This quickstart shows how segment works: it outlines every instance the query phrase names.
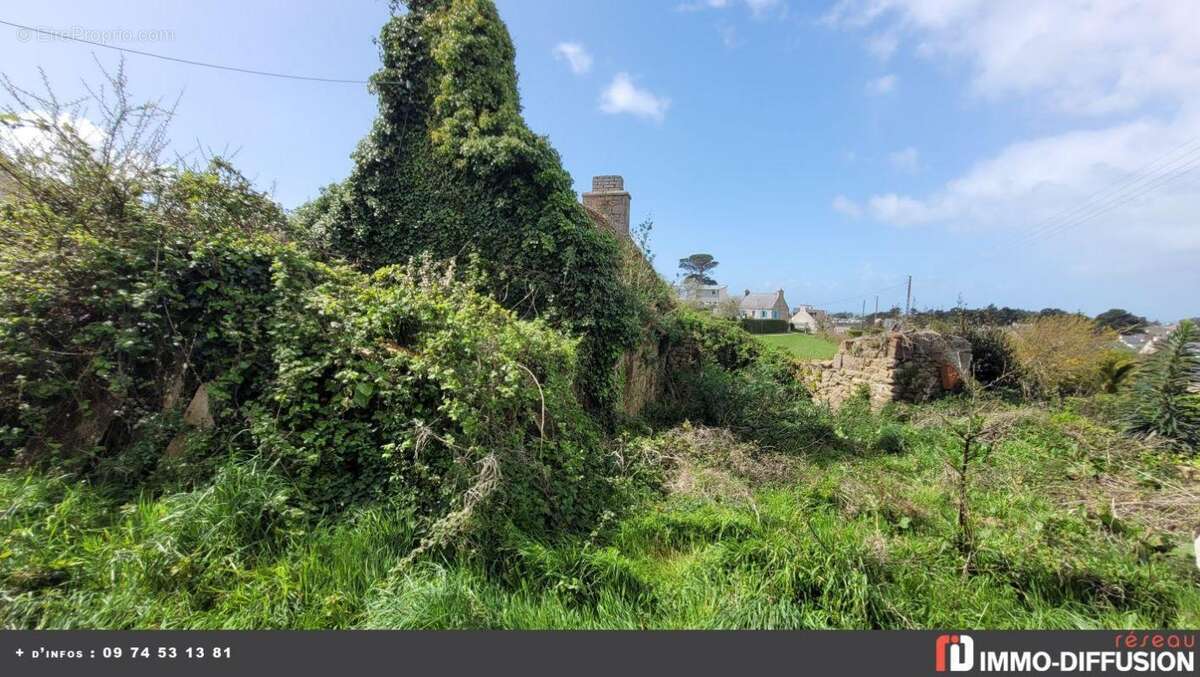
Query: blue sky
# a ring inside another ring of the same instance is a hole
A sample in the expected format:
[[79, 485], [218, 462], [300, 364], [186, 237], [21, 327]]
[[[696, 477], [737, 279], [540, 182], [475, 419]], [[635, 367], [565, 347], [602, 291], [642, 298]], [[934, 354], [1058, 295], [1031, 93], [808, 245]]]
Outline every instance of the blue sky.
[[[811, 303], [837, 310], [903, 303], [905, 276], [911, 274], [918, 307], [953, 307], [959, 295], [970, 305], [1054, 306], [1093, 314], [1117, 305], [1164, 321], [1200, 314], [1200, 169], [1186, 173], [1200, 154], [1200, 3], [1075, 2], [1050, 0], [1017, 4], [974, 0], [871, 0], [824, 3], [774, 0], [499, 0], [500, 11], [514, 37], [526, 120], [556, 146], [581, 191], [595, 174], [624, 174], [635, 220], [654, 217], [652, 248], [663, 276], [674, 279], [676, 260], [695, 251], [711, 252], [721, 263], [715, 276], [734, 291], [784, 289], [790, 304]], [[237, 150], [236, 164], [291, 209], [350, 171], [349, 155], [374, 118], [375, 100], [362, 86], [286, 81], [211, 70], [131, 56], [126, 64], [137, 95], [182, 99], [172, 133], [177, 146]], [[335, 78], [367, 78], [379, 63], [372, 39], [388, 14], [387, 2], [128, 2], [106, 7], [84, 2], [23, 3], [0, 10], [0, 19], [67, 32], [153, 52], [256, 69]], [[0, 33], [0, 69], [20, 85], [35, 85], [38, 65], [65, 95], [96, 74], [92, 53], [111, 65], [114, 52], [30, 36], [5, 26]]]

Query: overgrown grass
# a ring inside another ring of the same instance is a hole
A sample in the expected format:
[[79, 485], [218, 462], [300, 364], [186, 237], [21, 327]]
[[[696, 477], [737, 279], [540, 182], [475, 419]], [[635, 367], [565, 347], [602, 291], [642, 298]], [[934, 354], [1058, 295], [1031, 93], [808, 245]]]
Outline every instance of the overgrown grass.
[[375, 504], [333, 521], [312, 522], [288, 508], [289, 483], [271, 469], [245, 461], [225, 466], [211, 487], [123, 504], [82, 483], [15, 470], [0, 477], [0, 620], [5, 627], [384, 628], [1107, 628], [1200, 626], [1200, 576], [1183, 544], [1198, 517], [1196, 463], [1120, 443], [1114, 432], [1075, 414], [1031, 411], [978, 471], [971, 494], [977, 551], [968, 561], [953, 544], [956, 515], [947, 463], [954, 444], [930, 412], [937, 407], [899, 408], [882, 417], [851, 410], [832, 422], [846, 447], [837, 454], [778, 454], [735, 440], [723, 431], [685, 428], [625, 444], [625, 459], [661, 469], [665, 494], [586, 537], [547, 543], [512, 535], [502, 563], [475, 561], [443, 552], [401, 563], [415, 544], [411, 507]]
[[782, 348], [798, 358], [806, 360], [823, 360], [830, 359], [835, 355], [837, 348], [836, 344], [816, 336], [797, 332], [782, 334], [763, 334], [755, 335], [755, 338], [767, 344]]

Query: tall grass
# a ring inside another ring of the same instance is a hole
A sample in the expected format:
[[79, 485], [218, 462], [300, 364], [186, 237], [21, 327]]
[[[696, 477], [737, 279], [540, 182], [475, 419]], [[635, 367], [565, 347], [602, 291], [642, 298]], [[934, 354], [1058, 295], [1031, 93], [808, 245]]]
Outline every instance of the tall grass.
[[[210, 487], [127, 503], [69, 479], [15, 471], [0, 476], [0, 600], [0, 623], [7, 627], [330, 628], [1116, 628], [1200, 626], [1200, 577], [1172, 526], [1196, 517], [1197, 506], [1178, 505], [1165, 514], [1108, 509], [1113, 492], [1129, 490], [1161, 508], [1170, 497], [1151, 488], [1178, 486], [1177, 466], [1135, 452], [1114, 452], [1112, 432], [1071, 413], [1031, 413], [979, 472], [972, 493], [977, 548], [969, 561], [953, 546], [955, 512], [945, 462], [954, 440], [926, 420], [927, 410], [913, 407], [879, 417], [853, 411], [834, 420], [835, 433], [847, 442], [840, 456], [779, 456], [741, 444], [731, 459], [711, 459], [713, 446], [692, 457], [711, 481], [724, 472], [730, 481], [668, 482], [671, 493], [585, 537], [545, 543], [512, 535], [502, 563], [434, 552], [410, 563], [403, 560], [416, 544], [417, 526], [409, 506], [378, 504], [328, 522], [290, 509], [288, 480], [253, 461], [228, 464]], [[723, 438], [671, 433], [660, 449], [678, 460], [685, 440]], [[769, 482], [758, 477], [751, 462], [773, 469]]]

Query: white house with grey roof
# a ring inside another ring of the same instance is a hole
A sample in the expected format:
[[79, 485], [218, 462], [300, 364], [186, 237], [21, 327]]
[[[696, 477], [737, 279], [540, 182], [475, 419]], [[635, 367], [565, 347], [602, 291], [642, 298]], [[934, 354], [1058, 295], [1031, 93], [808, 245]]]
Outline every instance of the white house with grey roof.
[[678, 286], [681, 299], [711, 310], [717, 308], [729, 300], [728, 288], [724, 285], [711, 285], [703, 284], [690, 280], [686, 280]]
[[784, 292], [781, 288], [775, 292], [755, 293], [746, 290], [739, 302], [739, 309], [742, 317], [749, 319], [766, 319], [789, 320], [791, 315], [789, 306], [784, 297]]

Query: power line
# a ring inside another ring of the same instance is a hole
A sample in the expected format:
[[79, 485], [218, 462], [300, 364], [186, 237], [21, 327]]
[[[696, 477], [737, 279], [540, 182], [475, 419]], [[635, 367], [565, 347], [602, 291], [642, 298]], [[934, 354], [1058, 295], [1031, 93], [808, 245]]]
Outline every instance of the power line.
[[1090, 213], [1083, 215], [1077, 219], [1060, 225], [1045, 233], [1046, 238], [1051, 237], [1088, 222], [1156, 189], [1171, 183], [1193, 171], [1200, 165], [1200, 155], [1186, 164], [1158, 177], [1135, 192], [1120, 197], [1124, 198], [1101, 205]]
[[[1074, 207], [1063, 211], [1042, 221], [1040, 225], [1011, 243], [1014, 247], [1026, 245], [1055, 235], [1082, 224], [1191, 171], [1200, 160], [1200, 145], [1196, 145], [1200, 139], [1194, 139], [1177, 147], [1135, 171], [1132, 175], [1113, 185], [1094, 192]], [[1153, 166], [1163, 164], [1150, 171]]]
[[905, 286], [907, 282], [900, 282], [900, 283], [871, 292], [864, 293], [837, 299], [807, 304], [813, 307], [817, 307], [832, 306], [839, 303], [843, 303], [851, 301], [857, 301], [871, 295], [877, 295], [883, 292]]
[[[0, 24], [49, 36], [64, 40], [76, 42], [121, 52], [189, 65], [239, 73], [284, 79], [339, 84], [370, 84], [369, 80], [330, 78], [274, 72], [212, 63], [182, 58], [151, 52], [113, 45], [25, 25], [0, 19]], [[399, 84], [401, 83], [382, 81], [378, 84]]]
[[[1091, 207], [1090, 203], [1108, 193], [1118, 193], [1126, 190], [1143, 180], [1151, 173], [1150, 169], [1190, 146], [1197, 146], [1182, 153], [1180, 157], [1185, 157], [1200, 149], [1200, 136], [1173, 149], [1143, 165], [1123, 179], [1109, 186], [1101, 188], [1087, 196], [1083, 201], [1071, 208], [1063, 210], [1039, 222], [1026, 236], [1035, 238], [1043, 232], [1050, 230], [1056, 226], [1055, 222], [1060, 222], [1074, 218]], [[1182, 158], [1174, 158], [1165, 164], [1170, 164]]]

